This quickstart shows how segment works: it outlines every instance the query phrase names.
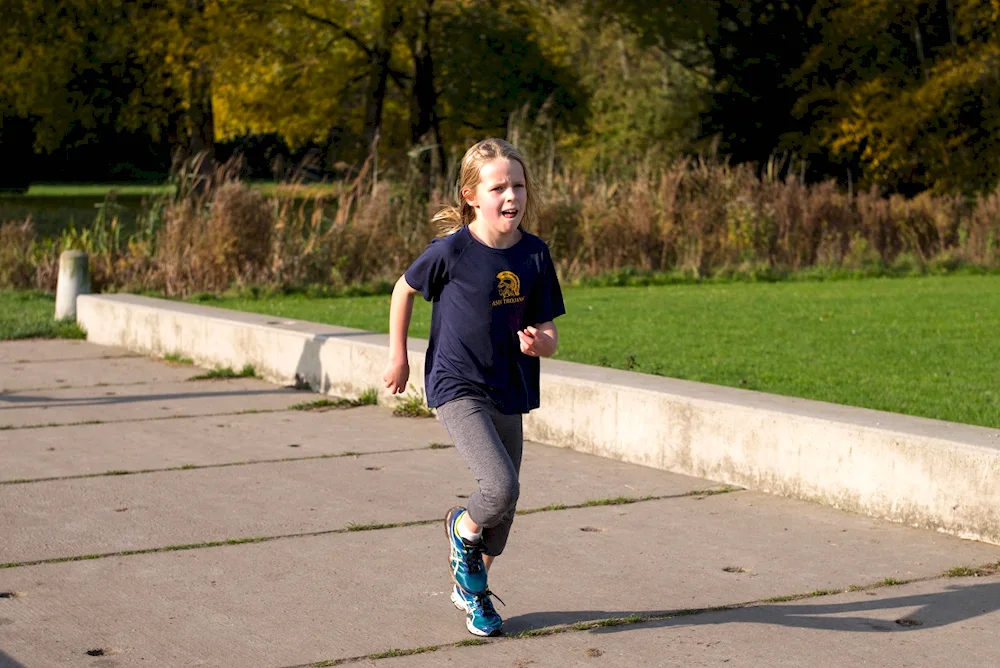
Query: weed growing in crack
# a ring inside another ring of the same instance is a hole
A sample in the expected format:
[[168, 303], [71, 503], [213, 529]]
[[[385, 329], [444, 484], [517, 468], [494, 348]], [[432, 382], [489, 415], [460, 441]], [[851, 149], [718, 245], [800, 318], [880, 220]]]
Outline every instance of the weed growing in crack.
[[713, 488], [702, 490], [696, 490], [685, 494], [685, 496], [698, 497], [702, 498], [711, 496], [727, 494], [738, 491], [743, 491], [744, 488], [730, 485], [726, 485], [719, 488]]
[[613, 618], [597, 621], [597, 627], [610, 627], [640, 623], [648, 621], [652, 618], [638, 615], [632, 615], [622, 618]]
[[822, 597], [842, 593], [838, 590], [815, 590], [809, 593], [807, 597]]
[[413, 394], [408, 394], [401, 398], [393, 411], [393, 416], [404, 417], [413, 417], [424, 418], [433, 416], [433, 412], [427, 407], [423, 392], [418, 390], [412, 385], [409, 386]]
[[583, 503], [580, 507], [594, 507], [603, 506], [626, 505], [649, 500], [653, 498], [652, 496], [638, 497], [627, 497], [621, 496], [619, 497], [589, 500]]
[[308, 411], [320, 411], [343, 408], [350, 408], [362, 405], [355, 401], [347, 399], [337, 399], [333, 400], [327, 399], [320, 399], [315, 401], [299, 403], [289, 406], [289, 410]]
[[165, 361], [188, 366], [193, 365], [194, 363], [193, 359], [183, 356], [179, 353], [168, 353], [163, 356], [163, 358]]
[[944, 573], [944, 577], [954, 578], [961, 577], [982, 577], [1000, 574], [1000, 562], [997, 562], [977, 567], [956, 567]]
[[395, 523], [371, 523], [363, 524], [351, 522], [347, 525], [346, 530], [350, 532], [369, 531], [379, 530], [399, 527], [402, 525]]
[[378, 388], [372, 387], [362, 391], [357, 400], [358, 405], [378, 405], [379, 392]]
[[512, 637], [517, 638], [528, 638], [549, 636], [567, 632], [568, 628], [559, 628], [547, 627], [549, 628], [533, 629], [529, 629], [521, 632]]
[[544, 507], [518, 510], [514, 512], [517, 515], [528, 515], [541, 512], [566, 510], [568, 507], [563, 504], [551, 504]]
[[367, 659], [376, 660], [413, 655], [437, 651], [438, 647], [436, 646], [429, 646], [411, 649], [391, 649], [384, 652], [368, 655]]
[[191, 381], [204, 380], [230, 379], [243, 378], [259, 378], [254, 366], [250, 364], [246, 364], [239, 371], [235, 371], [230, 367], [217, 368], [209, 371], [203, 374], [197, 375], [190, 378]]
[[483, 645], [490, 644], [490, 641], [485, 639], [476, 638], [474, 639], [469, 639], [461, 641], [454, 643], [453, 647], [460, 647], [479, 646]]

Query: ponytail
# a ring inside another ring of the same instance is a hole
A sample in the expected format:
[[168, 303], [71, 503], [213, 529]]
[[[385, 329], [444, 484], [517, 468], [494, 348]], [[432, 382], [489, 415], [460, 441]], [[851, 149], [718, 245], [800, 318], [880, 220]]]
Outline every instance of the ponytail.
[[470, 206], [460, 196], [461, 206], [448, 206], [441, 209], [431, 218], [431, 223], [437, 228], [438, 236], [444, 237], [454, 233], [470, 223], [474, 220], [474, 212]]

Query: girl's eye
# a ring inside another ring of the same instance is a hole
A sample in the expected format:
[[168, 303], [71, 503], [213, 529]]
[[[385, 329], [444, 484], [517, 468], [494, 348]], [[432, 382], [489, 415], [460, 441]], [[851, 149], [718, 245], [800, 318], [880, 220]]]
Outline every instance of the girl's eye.
[[497, 187], [492, 188], [492, 191], [496, 192], [500, 192], [504, 189], [500, 186], [495, 186]]

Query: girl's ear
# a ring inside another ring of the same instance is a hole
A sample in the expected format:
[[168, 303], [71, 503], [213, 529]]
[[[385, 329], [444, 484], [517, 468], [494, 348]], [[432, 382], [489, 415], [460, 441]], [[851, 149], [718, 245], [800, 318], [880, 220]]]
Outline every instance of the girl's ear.
[[462, 197], [465, 202], [472, 207], [475, 208], [478, 206], [475, 198], [474, 191], [467, 188], [462, 191]]

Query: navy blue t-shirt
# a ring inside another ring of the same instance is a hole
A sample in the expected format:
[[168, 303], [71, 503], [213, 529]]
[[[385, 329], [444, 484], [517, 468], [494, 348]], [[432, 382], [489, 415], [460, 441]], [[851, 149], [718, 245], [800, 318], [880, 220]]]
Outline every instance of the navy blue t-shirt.
[[405, 280], [427, 300], [433, 302], [431, 327], [425, 365], [425, 383], [428, 405], [433, 408], [457, 398], [476, 396], [488, 399], [504, 414], [526, 413], [539, 406], [539, 358], [521, 354], [517, 330], [551, 320], [565, 312], [562, 294], [547, 245], [536, 236], [523, 232], [520, 240], [508, 249], [494, 249], [476, 240], [465, 226], [453, 234], [434, 240], [405, 273]]

